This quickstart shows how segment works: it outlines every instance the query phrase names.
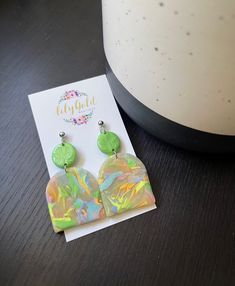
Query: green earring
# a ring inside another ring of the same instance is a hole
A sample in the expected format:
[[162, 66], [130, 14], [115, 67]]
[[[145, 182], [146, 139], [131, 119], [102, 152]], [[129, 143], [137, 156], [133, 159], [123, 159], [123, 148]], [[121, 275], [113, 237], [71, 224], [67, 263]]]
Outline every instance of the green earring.
[[64, 169], [65, 170], [56, 174], [50, 179], [46, 189], [46, 195], [49, 212], [54, 230], [56, 232], [60, 232], [68, 228], [80, 225], [104, 218], [105, 216], [105, 212], [103, 206], [97, 181], [90, 172], [81, 168], [70, 167], [74, 164], [77, 156], [75, 147], [72, 144], [65, 142], [65, 133], [61, 131], [59, 135], [63, 141], [52, 150], [52, 160], [57, 167]]
[[121, 146], [121, 142], [119, 138], [116, 134], [105, 129], [103, 121], [99, 121], [98, 124], [100, 129], [100, 133], [97, 140], [97, 145], [100, 151], [110, 156], [102, 165], [99, 171], [98, 181], [102, 199], [105, 210], [107, 216], [111, 216], [120, 213], [133, 209], [149, 205], [153, 205], [155, 202], [155, 198], [153, 194], [146, 169], [143, 163], [138, 158], [131, 154], [119, 153]]
[[117, 153], [120, 151], [120, 147], [121, 145], [119, 137], [114, 133], [109, 131], [106, 131], [104, 127], [104, 123], [103, 121], [99, 121], [98, 124], [100, 127], [100, 133], [97, 140], [97, 144], [100, 151], [108, 155], [112, 155]]
[[65, 136], [65, 132], [60, 132], [59, 135], [60, 136], [62, 141], [61, 144], [56, 145], [52, 152], [52, 160], [55, 165], [60, 168], [64, 168], [71, 167], [74, 163], [76, 159], [76, 150], [74, 146], [64, 141]]

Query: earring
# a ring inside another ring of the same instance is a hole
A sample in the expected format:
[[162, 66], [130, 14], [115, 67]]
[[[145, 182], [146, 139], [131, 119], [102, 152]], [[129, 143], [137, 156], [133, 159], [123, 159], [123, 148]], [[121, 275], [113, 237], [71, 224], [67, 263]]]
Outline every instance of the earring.
[[97, 140], [97, 144], [100, 151], [108, 155], [111, 155], [103, 164], [100, 169], [98, 181], [102, 199], [105, 210], [107, 216], [111, 216], [120, 213], [133, 209], [154, 204], [155, 202], [155, 198], [153, 194], [146, 169], [143, 163], [136, 157], [130, 154], [118, 153], [120, 151], [121, 143], [119, 138], [115, 133], [108, 131], [104, 128], [104, 122], [99, 120], [98, 124], [100, 129], [100, 133]]
[[48, 207], [54, 231], [56, 232], [60, 232], [68, 228], [80, 225], [104, 218], [105, 216], [105, 212], [103, 206], [97, 181], [90, 172], [81, 168], [70, 167], [74, 164], [77, 156], [75, 147], [72, 144], [65, 142], [65, 133], [60, 131], [59, 135], [61, 138], [62, 142], [53, 149], [52, 156], [52, 160], [57, 167], [65, 169], [63, 171], [56, 174], [50, 179], [46, 189], [46, 195]]

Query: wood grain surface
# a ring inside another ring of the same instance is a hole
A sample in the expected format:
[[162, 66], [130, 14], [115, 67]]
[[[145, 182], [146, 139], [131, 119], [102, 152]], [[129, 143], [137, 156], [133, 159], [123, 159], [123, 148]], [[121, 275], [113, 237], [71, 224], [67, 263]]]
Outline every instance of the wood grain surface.
[[67, 244], [63, 235], [53, 234], [45, 199], [45, 190], [49, 177], [27, 96], [31, 93], [105, 73], [105, 60], [102, 41], [101, 4], [99, 0], [59, 0], [55, 1], [37, 0], [17, 0], [7, 1], [1, 0], [0, 5], [0, 130], [1, 137], [0, 152], [1, 163], [0, 170], [0, 285], [93, 285], [175, 285], [235, 285], [234, 256], [235, 215], [234, 211], [235, 193], [235, 156], [205, 155], [183, 151], [161, 142], [147, 133], [135, 124], [122, 112], [123, 119], [136, 152], [146, 165], [158, 203], [158, 209]]

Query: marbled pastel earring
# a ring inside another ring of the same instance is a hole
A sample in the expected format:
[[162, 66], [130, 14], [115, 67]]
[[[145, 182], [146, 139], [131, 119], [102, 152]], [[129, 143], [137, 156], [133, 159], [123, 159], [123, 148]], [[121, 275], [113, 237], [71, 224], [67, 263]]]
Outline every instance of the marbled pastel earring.
[[105, 214], [100, 194], [98, 183], [91, 173], [84, 169], [80, 168], [70, 168], [75, 162], [77, 154], [74, 146], [64, 141], [65, 133], [61, 131], [59, 135], [61, 138], [62, 142], [53, 149], [52, 156], [52, 160], [57, 167], [64, 169], [65, 170], [56, 174], [49, 180], [46, 191], [46, 196], [50, 215], [54, 231], [59, 232], [71, 227], [80, 225], [104, 218]]
[[155, 202], [155, 198], [153, 194], [146, 169], [143, 163], [136, 157], [130, 154], [124, 153], [119, 153], [121, 145], [119, 137], [115, 133], [105, 130], [103, 121], [99, 121], [98, 124], [100, 128], [100, 134], [97, 140], [97, 144], [100, 151], [110, 156], [103, 164], [100, 169], [98, 181], [102, 199], [107, 217], [133, 209], [149, 205], [153, 205]]

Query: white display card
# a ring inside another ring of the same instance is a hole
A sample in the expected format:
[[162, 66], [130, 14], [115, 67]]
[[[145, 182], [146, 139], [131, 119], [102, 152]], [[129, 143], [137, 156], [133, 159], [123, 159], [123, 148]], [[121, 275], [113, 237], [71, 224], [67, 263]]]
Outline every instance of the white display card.
[[[78, 159], [75, 165], [88, 170], [97, 178], [100, 167], [107, 157], [107, 155], [101, 153], [97, 146], [97, 138], [99, 134], [98, 121], [103, 120], [107, 129], [116, 133], [119, 137], [121, 141], [121, 152], [135, 154], [115, 101], [108, 83], [106, 76], [102, 75], [97, 77], [72, 83], [29, 95], [29, 99], [42, 147], [50, 177], [61, 170], [54, 165], [51, 159], [52, 150], [56, 145], [60, 143], [59, 132], [64, 131], [66, 134], [66, 141], [74, 145], [78, 153]], [[156, 208], [154, 205], [131, 211], [109, 218], [66, 230], [65, 237], [67, 242], [133, 217], [141, 214]]]

